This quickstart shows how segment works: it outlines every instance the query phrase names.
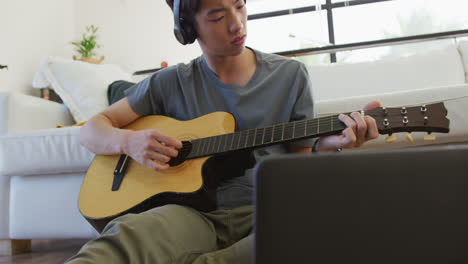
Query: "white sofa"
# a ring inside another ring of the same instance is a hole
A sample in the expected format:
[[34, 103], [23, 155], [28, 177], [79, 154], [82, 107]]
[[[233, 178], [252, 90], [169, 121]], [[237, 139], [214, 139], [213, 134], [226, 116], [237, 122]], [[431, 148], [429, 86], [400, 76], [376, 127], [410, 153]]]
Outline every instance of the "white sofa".
[[[98, 235], [80, 214], [77, 207], [77, 201], [81, 182], [94, 155], [79, 145], [79, 127], [55, 128], [56, 125], [70, 125], [75, 122], [66, 106], [27, 95], [0, 92], [0, 240], [21, 239], [92, 238]], [[438, 135], [439, 139], [436, 143], [456, 143], [468, 141], [468, 120], [464, 112], [468, 107], [468, 84], [467, 80], [468, 58], [468, 43], [464, 42], [456, 45], [450, 45], [441, 50], [436, 50], [409, 57], [369, 63], [343, 64], [309, 67], [318, 116], [361, 109], [364, 104], [372, 100], [380, 100], [386, 106], [416, 105], [444, 101], [449, 112], [448, 117], [451, 121], [451, 134]], [[385, 144], [383, 135], [377, 140], [367, 143], [364, 149], [405, 147], [429, 144], [422, 140], [422, 135], [416, 133], [414, 143], [408, 143], [401, 135], [397, 143]]]

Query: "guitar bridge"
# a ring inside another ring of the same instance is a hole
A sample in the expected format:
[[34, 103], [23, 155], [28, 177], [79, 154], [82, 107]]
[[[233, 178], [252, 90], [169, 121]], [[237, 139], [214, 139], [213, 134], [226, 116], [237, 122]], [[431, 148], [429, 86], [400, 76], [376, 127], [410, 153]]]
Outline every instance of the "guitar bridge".
[[114, 175], [112, 187], [112, 191], [117, 191], [119, 188], [123, 179], [123, 177], [128, 166], [129, 160], [129, 156], [124, 154], [123, 153], [120, 157], [120, 158], [114, 171]]

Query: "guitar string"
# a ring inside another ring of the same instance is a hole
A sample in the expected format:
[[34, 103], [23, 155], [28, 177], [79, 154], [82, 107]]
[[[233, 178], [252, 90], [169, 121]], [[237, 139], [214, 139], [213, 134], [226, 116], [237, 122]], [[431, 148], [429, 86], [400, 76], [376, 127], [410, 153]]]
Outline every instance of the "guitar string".
[[[254, 129], [250, 129], [239, 131], [232, 133], [223, 134], [210, 137], [200, 138], [197, 140], [212, 140], [217, 137], [221, 137], [227, 135], [233, 135], [237, 134], [241, 137], [256, 137], [263, 134], [267, 135], [273, 134], [274, 130], [283, 130], [283, 127], [289, 129], [293, 128], [297, 131], [301, 131], [307, 128], [308, 129], [313, 130], [320, 125], [326, 126], [330, 125], [336, 121], [335, 119], [331, 119], [323, 121], [317, 121], [315, 119], [309, 122], [305, 122], [308, 120], [301, 120], [289, 123], [279, 124], [261, 128]], [[399, 114], [397, 115], [389, 115], [386, 117], [399, 117], [397, 118], [403, 117]], [[342, 129], [338, 127], [343, 124], [340, 120], [341, 123], [337, 124], [338, 128], [337, 130]], [[390, 122], [393, 120], [389, 120], [390, 124], [395, 124], [395, 122]], [[425, 121], [422, 118], [420, 121], [421, 122]], [[245, 136], [240, 134], [245, 133]], [[250, 132], [255, 131], [254, 134]], [[292, 135], [292, 131], [287, 131], [290, 132]], [[294, 134], [298, 134], [296, 131]], [[305, 135], [309, 137], [309, 134]], [[268, 132], [267, 134], [264, 132]], [[400, 122], [397, 123], [400, 124]]]
[[[342, 123], [338, 118], [339, 114], [338, 114], [325, 117], [306, 120], [300, 120], [288, 123], [279, 124], [261, 128], [256, 128], [250, 129], [209, 137], [195, 139], [192, 141], [199, 140], [216, 140], [216, 138], [228, 135], [232, 136], [238, 134], [238, 137], [242, 137], [244, 136], [247, 141], [250, 139], [255, 140], [258, 136], [262, 135], [273, 136], [278, 129], [283, 130], [287, 127], [289, 129], [294, 128], [294, 130], [306, 130], [310, 127], [311, 130], [315, 129], [315, 126], [323, 125], [324, 126], [329, 125], [333, 123], [338, 119]], [[391, 109], [387, 109], [387, 114], [383, 117], [388, 118], [395, 118], [395, 117], [399, 119], [404, 116], [407, 116], [415, 111], [411, 109], [407, 109], [408, 113], [402, 114], [400, 108], [393, 108]], [[292, 136], [286, 140], [291, 139], [305, 137], [314, 135], [318, 135], [317, 133], [313, 134], [309, 134], [305, 133], [305, 136], [299, 135], [301, 136], [296, 136], [296, 132], [289, 131], [288, 136]], [[375, 114], [380, 112], [383, 110], [370, 110], [365, 113], [375, 118]], [[279, 140], [274, 140], [272, 141], [268, 141], [268, 143], [273, 142]], [[247, 135], [242, 135], [243, 131]], [[351, 113], [343, 113], [348, 115]], [[415, 112], [420, 114], [420, 111]], [[210, 144], [216, 142], [209, 142]], [[392, 121], [391, 124], [395, 124]], [[340, 123], [337, 125], [341, 125]], [[336, 130], [340, 130], [340, 128]], [[252, 131], [256, 131], [252, 133]]]
[[[256, 141], [257, 137], [263, 135], [263, 138], [266, 136], [272, 140], [265, 143], [263, 139], [260, 145], [279, 142], [287, 140], [319, 135], [321, 133], [307, 134], [307, 130], [310, 126], [310, 130], [314, 130], [316, 125], [318, 130], [319, 125], [327, 126], [333, 123], [338, 119], [341, 123], [337, 123], [341, 126], [343, 122], [337, 118], [341, 114], [336, 114], [325, 117], [306, 120], [300, 120], [292, 122], [274, 125], [266, 127], [253, 129], [249, 129], [215, 136], [195, 139], [191, 142], [205, 140], [215, 140], [215, 142], [209, 142], [210, 144], [216, 142], [216, 138], [223, 136], [229, 138], [236, 135], [239, 137], [239, 141], [243, 137], [242, 133], [245, 132], [244, 139], [246, 141], [246, 145], [251, 138], [252, 144]], [[399, 119], [404, 116], [414, 112], [414, 109], [408, 109], [406, 114], [401, 113], [401, 108], [389, 108], [387, 113], [384, 117], [388, 119], [397, 117]], [[365, 111], [365, 114], [376, 118], [375, 114], [384, 113], [382, 109], [374, 110]], [[282, 130], [282, 140], [275, 140], [274, 136], [278, 131], [276, 130]], [[287, 126], [290, 130], [292, 127], [294, 132], [288, 130], [288, 138], [284, 139], [284, 130]], [[303, 129], [306, 135], [302, 136], [302, 132], [299, 136], [296, 136], [296, 131], [302, 131]], [[186, 151], [192, 146], [184, 146], [180, 151]], [[352, 112], [342, 114], [350, 115]], [[339, 128], [336, 130], [341, 130], [344, 128]], [[420, 111], [415, 112], [420, 114]], [[225, 146], [223, 149], [227, 146], [225, 142]], [[430, 108], [430, 105], [426, 107]], [[253, 133], [250, 131], [256, 131]], [[258, 145], [252, 145], [253, 147]], [[413, 108], [420, 107], [418, 106]], [[223, 140], [226, 142], [226, 139]]]
[[[256, 128], [248, 129], [231, 133], [223, 134], [210, 137], [200, 138], [194, 140], [210, 139], [227, 135], [239, 134], [239, 136], [251, 137], [253, 136], [257, 137], [257, 136], [262, 134], [271, 129], [270, 133], [277, 129], [283, 130], [283, 127], [293, 128], [293, 126], [295, 130], [300, 130], [311, 127], [311, 130], [315, 129], [315, 126], [326, 126], [330, 125], [338, 120], [340, 123], [337, 124], [338, 126], [344, 123], [340, 120], [333, 117], [325, 117], [320, 119], [320, 121], [316, 119], [304, 120], [300, 120], [288, 123], [279, 124], [260, 128]], [[399, 119], [404, 116], [400, 114], [391, 114], [384, 117], [393, 118], [395, 117]], [[389, 120], [390, 124], [395, 124], [395, 122], [390, 122], [393, 120]], [[247, 135], [241, 135], [241, 133], [245, 133]], [[257, 130], [256, 132], [252, 133], [250, 132]], [[420, 121], [422, 122], [425, 120], [421, 119]], [[400, 122], [397, 123], [400, 124]]]

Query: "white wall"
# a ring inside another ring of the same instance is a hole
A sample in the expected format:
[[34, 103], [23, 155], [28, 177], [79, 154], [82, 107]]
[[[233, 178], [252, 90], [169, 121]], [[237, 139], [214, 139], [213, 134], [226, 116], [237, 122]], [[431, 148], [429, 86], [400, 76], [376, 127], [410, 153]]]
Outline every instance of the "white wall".
[[0, 0], [0, 64], [4, 65], [8, 65], [9, 70], [0, 70], [0, 91], [11, 91], [30, 94], [38, 94], [38, 91], [31, 88], [32, 79], [39, 65], [41, 58], [46, 55], [65, 56], [70, 56], [72, 49], [67, 43], [72, 39], [73, 35], [74, 14], [73, 9], [73, 0], [43, 0], [39, 1], [27, 0]]
[[85, 30], [86, 26], [92, 24], [99, 27], [99, 42], [102, 47], [97, 51], [98, 57], [105, 56], [103, 63], [113, 63], [121, 65], [126, 71], [131, 72], [151, 68], [159, 68], [161, 61], [167, 61], [171, 66], [181, 62], [187, 62], [200, 55], [201, 51], [197, 43], [184, 46], [178, 43], [173, 34], [173, 13], [164, 0], [75, 0], [75, 35], [78, 39]]
[[127, 72], [159, 67], [162, 61], [167, 61], [171, 66], [180, 62], [187, 62], [201, 54], [198, 44], [183, 46], [176, 41], [173, 34], [173, 19], [172, 12], [163, 0], [43, 0], [39, 1], [27, 0], [0, 0], [0, 64], [9, 66], [9, 70], [0, 70], [0, 91], [13, 91], [22, 93], [39, 95], [39, 90], [31, 88], [32, 80], [42, 58], [49, 55], [70, 58], [74, 55], [73, 46], [68, 43], [80, 39], [87, 25], [93, 24], [99, 27], [99, 37], [98, 41], [102, 47], [97, 50], [97, 54], [106, 56], [103, 63], [113, 63], [121, 65]]

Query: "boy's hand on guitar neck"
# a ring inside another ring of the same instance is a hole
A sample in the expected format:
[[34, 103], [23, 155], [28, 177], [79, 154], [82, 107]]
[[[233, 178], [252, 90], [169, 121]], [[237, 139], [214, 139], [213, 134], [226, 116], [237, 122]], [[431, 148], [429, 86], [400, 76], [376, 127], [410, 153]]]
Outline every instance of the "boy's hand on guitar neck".
[[[368, 115], [363, 116], [358, 112], [353, 112], [349, 116], [342, 114], [338, 117], [347, 127], [342, 133], [341, 135], [334, 135], [320, 138], [315, 149], [319, 152], [335, 151], [335, 150], [343, 148], [356, 148], [362, 146], [367, 141], [377, 138], [379, 134], [375, 119]], [[372, 101], [362, 108], [365, 112], [381, 106], [380, 102], [376, 101]]]
[[169, 168], [168, 162], [173, 157], [177, 157], [178, 153], [178, 149], [182, 148], [182, 142], [168, 135], [157, 129], [148, 129], [150, 130], [132, 131], [127, 135], [127, 143], [124, 152], [138, 162], [143, 165], [157, 171], [165, 170]]

